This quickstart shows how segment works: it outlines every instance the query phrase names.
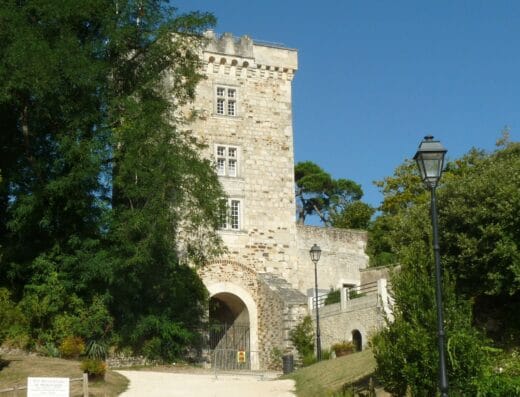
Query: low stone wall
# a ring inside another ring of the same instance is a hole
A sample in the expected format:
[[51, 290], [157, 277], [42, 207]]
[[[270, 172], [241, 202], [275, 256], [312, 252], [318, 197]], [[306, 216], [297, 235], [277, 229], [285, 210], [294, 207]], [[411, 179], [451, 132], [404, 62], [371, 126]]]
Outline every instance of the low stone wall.
[[107, 366], [112, 369], [133, 367], [136, 366], [141, 366], [154, 365], [158, 363], [154, 360], [150, 360], [145, 357], [141, 356], [136, 356], [116, 355], [106, 359]]

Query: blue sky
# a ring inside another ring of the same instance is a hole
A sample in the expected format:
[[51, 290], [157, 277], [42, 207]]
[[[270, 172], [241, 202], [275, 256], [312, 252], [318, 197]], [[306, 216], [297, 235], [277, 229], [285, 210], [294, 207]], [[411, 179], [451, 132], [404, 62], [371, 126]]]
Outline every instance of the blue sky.
[[451, 158], [459, 157], [472, 147], [493, 150], [503, 128], [508, 125], [513, 141], [520, 141], [520, 1], [489, 0], [413, 1], [302, 1], [172, 0], [172, 4], [182, 11], [200, 10], [214, 13], [218, 20], [216, 31], [250, 36], [254, 39], [280, 43], [298, 50], [299, 68], [293, 83], [293, 123], [296, 161], [312, 160], [336, 177], [350, 178], [361, 184], [365, 193], [364, 200], [377, 207], [383, 198], [372, 182], [391, 175], [394, 169], [406, 159], [413, 156], [423, 136], [430, 134], [441, 140]]

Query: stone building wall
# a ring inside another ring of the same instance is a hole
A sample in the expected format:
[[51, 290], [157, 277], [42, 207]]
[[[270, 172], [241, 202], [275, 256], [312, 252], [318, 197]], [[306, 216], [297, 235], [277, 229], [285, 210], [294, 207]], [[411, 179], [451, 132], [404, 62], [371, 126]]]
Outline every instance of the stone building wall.
[[[212, 160], [216, 159], [217, 146], [228, 146], [237, 148], [237, 176], [222, 175], [220, 179], [228, 196], [241, 201], [240, 230], [222, 230], [221, 235], [229, 251], [226, 258], [241, 262], [259, 271], [276, 273], [287, 277], [295, 267], [295, 238], [294, 165], [291, 94], [291, 83], [297, 68], [297, 54], [295, 50], [256, 43], [246, 36], [238, 38], [225, 34], [219, 38], [208, 31], [206, 46], [202, 54], [204, 63], [202, 72], [208, 77], [197, 86], [195, 103], [191, 110], [198, 112], [198, 118], [188, 126], [207, 146], [204, 154]], [[216, 102], [218, 87], [234, 89], [235, 115], [218, 114]]]
[[[352, 341], [352, 332], [355, 330], [359, 331], [362, 337], [363, 348], [366, 347], [371, 337], [379, 330], [385, 326], [384, 314], [380, 306], [377, 302], [378, 295], [373, 295], [362, 298], [358, 298], [351, 302], [358, 301], [356, 306], [351, 308], [351, 310], [341, 311], [339, 304], [325, 306], [320, 309], [320, 326], [322, 346], [323, 349], [329, 349], [335, 343], [346, 341]], [[313, 310], [312, 318], [315, 325], [315, 314]]]
[[297, 246], [298, 264], [297, 273], [291, 278], [296, 280], [295, 287], [308, 296], [313, 296], [314, 280], [314, 265], [310, 258], [309, 251], [313, 244], [319, 245], [322, 251], [321, 257], [318, 263], [318, 285], [320, 292], [328, 292], [331, 288], [337, 289], [346, 284], [360, 285], [360, 270], [365, 268], [368, 263], [368, 257], [365, 252], [368, 234], [364, 231], [297, 225]]

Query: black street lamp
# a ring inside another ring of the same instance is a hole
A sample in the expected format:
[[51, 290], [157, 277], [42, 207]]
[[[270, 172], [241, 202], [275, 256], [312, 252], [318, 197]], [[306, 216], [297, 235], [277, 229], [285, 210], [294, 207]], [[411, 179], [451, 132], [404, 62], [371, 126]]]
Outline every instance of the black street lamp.
[[315, 243], [310, 250], [311, 259], [314, 263], [315, 277], [315, 300], [316, 322], [316, 342], [317, 362], [321, 361], [321, 342], [319, 320], [319, 311], [318, 292], [317, 269], [317, 264], [319, 260], [321, 255], [321, 251], [320, 247]]
[[414, 157], [417, 163], [422, 179], [431, 192], [431, 214], [433, 234], [433, 246], [435, 263], [436, 283], [437, 320], [438, 330], [439, 370], [439, 385], [441, 397], [448, 397], [448, 383], [445, 352], [445, 338], [442, 303], [442, 286], [440, 256], [438, 238], [438, 231], [436, 201], [435, 190], [440, 179], [443, 168], [445, 155], [447, 151], [439, 141], [433, 140], [433, 136], [426, 136], [420, 144], [417, 152]]

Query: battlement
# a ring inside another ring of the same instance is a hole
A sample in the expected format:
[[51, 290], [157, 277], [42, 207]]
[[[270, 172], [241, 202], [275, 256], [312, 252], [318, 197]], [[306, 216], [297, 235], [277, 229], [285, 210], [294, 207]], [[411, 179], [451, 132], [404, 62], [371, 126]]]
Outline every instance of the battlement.
[[204, 35], [207, 41], [205, 46], [203, 60], [209, 64], [231, 66], [242, 68], [257, 69], [265, 70], [283, 73], [294, 74], [298, 67], [297, 58], [297, 51], [294, 49], [287, 48], [280, 44], [253, 41], [249, 36], [236, 37], [229, 33], [225, 33], [219, 36], [213, 30], [207, 30]]

